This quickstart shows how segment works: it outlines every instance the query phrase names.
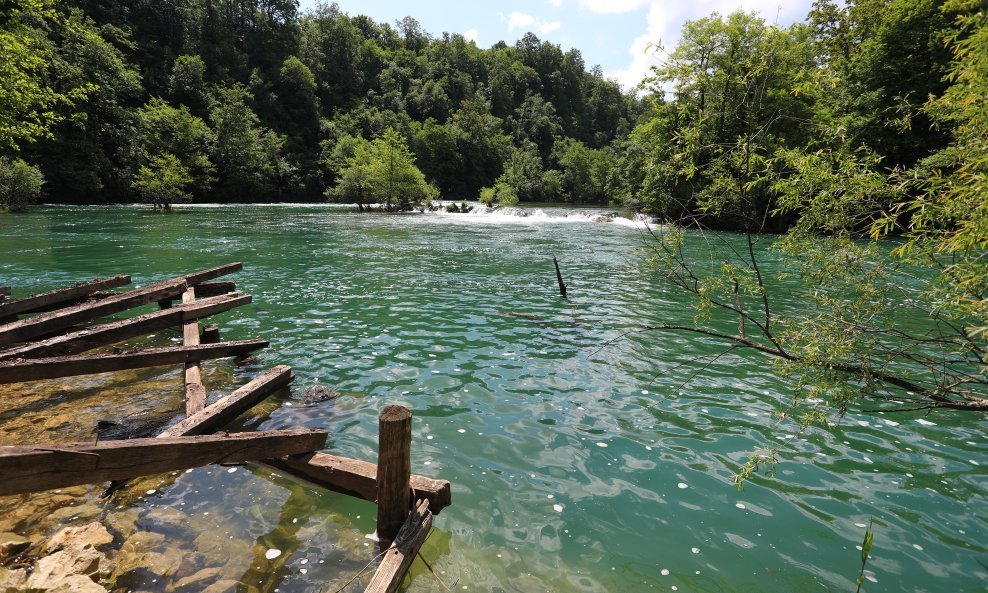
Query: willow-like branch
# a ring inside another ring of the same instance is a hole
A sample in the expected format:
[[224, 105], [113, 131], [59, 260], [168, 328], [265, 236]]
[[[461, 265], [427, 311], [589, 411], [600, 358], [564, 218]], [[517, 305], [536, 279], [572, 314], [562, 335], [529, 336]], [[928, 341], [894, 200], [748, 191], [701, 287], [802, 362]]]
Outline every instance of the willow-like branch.
[[738, 346], [749, 348], [768, 355], [789, 361], [808, 365], [879, 381], [921, 396], [931, 401], [931, 407], [944, 408], [969, 411], [988, 411], [988, 399], [965, 392], [955, 392], [929, 389], [913, 381], [876, 369], [844, 363], [816, 362], [778, 347], [769, 347], [742, 336], [687, 325], [653, 324], [643, 327], [641, 331], [682, 331], [704, 335], [721, 339]]

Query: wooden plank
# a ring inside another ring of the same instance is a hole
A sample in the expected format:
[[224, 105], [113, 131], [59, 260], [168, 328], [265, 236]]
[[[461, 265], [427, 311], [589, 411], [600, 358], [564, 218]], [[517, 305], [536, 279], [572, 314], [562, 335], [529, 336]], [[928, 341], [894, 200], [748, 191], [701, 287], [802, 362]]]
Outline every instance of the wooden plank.
[[5, 384], [133, 369], [184, 363], [195, 360], [205, 360], [242, 355], [268, 346], [269, 342], [265, 340], [247, 340], [189, 347], [180, 346], [159, 348], [127, 353], [108, 353], [6, 361], [0, 361], [0, 384]]
[[[309, 484], [370, 501], [376, 501], [377, 489], [377, 465], [369, 462], [322, 453], [308, 453], [276, 459], [266, 459], [263, 464]], [[444, 508], [451, 504], [451, 490], [449, 481], [433, 479], [412, 474], [410, 481], [411, 488], [416, 498], [428, 498], [433, 513], [438, 514]]]
[[0, 317], [34, 312], [45, 308], [72, 303], [99, 291], [115, 288], [131, 283], [131, 277], [126, 275], [119, 275], [104, 279], [98, 278], [71, 286], [14, 300], [9, 300], [0, 304]]
[[236, 284], [232, 281], [220, 281], [216, 282], [205, 282], [195, 285], [196, 293], [196, 298], [206, 298], [231, 293], [236, 291]]
[[221, 281], [217, 282], [205, 282], [195, 285], [196, 291], [197, 298], [206, 298], [236, 292], [236, 283], [232, 281]]
[[[191, 415], [202, 410], [205, 406], [206, 400], [206, 393], [204, 385], [202, 384], [201, 367], [198, 361], [185, 362], [184, 369], [184, 375], [186, 414]], [[192, 319], [184, 322], [183, 327], [183, 344], [187, 347], [199, 345], [199, 328], [198, 319]], [[196, 303], [196, 287], [188, 287], [182, 296], [182, 303], [189, 305]]]
[[[289, 384], [294, 378], [291, 373], [291, 367], [283, 365], [271, 369], [225, 397], [159, 434], [156, 438], [175, 438], [210, 434], [234, 420], [238, 416], [260, 402], [269, 395]], [[111, 483], [107, 490], [103, 493], [103, 498], [119, 490], [127, 484], [127, 480], [118, 480]]]
[[303, 429], [172, 438], [136, 439], [90, 443], [55, 444], [44, 446], [0, 446], [0, 496], [151, 475], [219, 463], [232, 463], [260, 459], [271, 455], [273, 451], [290, 454], [324, 448], [328, 434], [324, 431]]
[[[327, 489], [373, 502], [377, 500], [377, 466], [373, 463], [321, 453], [304, 454], [264, 460], [263, 464], [310, 485]], [[268, 371], [232, 393], [163, 432], [160, 437], [207, 434], [221, 428], [277, 390], [292, 382], [291, 367], [281, 365]], [[412, 475], [410, 481], [411, 488], [416, 497], [428, 499], [435, 515], [451, 504], [451, 487], [448, 481]]]
[[180, 278], [121, 293], [115, 296], [90, 303], [85, 303], [37, 315], [0, 327], [0, 346], [39, 337], [79, 323], [140, 306], [172, 296], [181, 294], [186, 288], [186, 281]]
[[160, 438], [168, 438], [208, 434], [221, 428], [274, 392], [288, 385], [293, 379], [290, 366], [280, 365], [269, 370], [233, 392], [161, 433]]
[[199, 301], [192, 305], [182, 305], [115, 322], [88, 327], [80, 330], [45, 340], [6, 350], [0, 351], [0, 361], [21, 358], [35, 358], [75, 354], [157, 331], [182, 323], [188, 319], [205, 317], [237, 307], [251, 302], [251, 296], [227, 295]]
[[384, 546], [391, 545], [409, 514], [413, 501], [410, 488], [411, 467], [410, 456], [412, 429], [412, 414], [408, 408], [398, 405], [388, 405], [379, 414], [379, 447], [377, 469], [377, 533]]
[[234, 262], [220, 266], [164, 281], [141, 288], [116, 294], [103, 299], [45, 313], [0, 327], [0, 346], [43, 336], [79, 323], [140, 306], [151, 302], [167, 300], [182, 294], [188, 286], [193, 286], [221, 276], [242, 270], [242, 263]]
[[241, 271], [243, 268], [242, 262], [233, 262], [228, 264], [186, 275], [183, 277], [188, 286], [197, 286], [202, 283], [226, 275]]
[[422, 546], [431, 528], [433, 519], [428, 500], [420, 500], [404, 522], [394, 542], [385, 552], [381, 562], [371, 581], [365, 589], [365, 593], [395, 593], [401, 585], [409, 568]]

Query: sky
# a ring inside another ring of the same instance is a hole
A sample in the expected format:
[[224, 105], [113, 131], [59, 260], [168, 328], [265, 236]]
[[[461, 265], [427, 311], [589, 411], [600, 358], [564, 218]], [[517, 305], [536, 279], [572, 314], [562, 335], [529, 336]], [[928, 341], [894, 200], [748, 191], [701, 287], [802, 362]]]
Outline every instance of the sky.
[[[393, 23], [406, 16], [413, 16], [430, 35], [439, 36], [444, 32], [460, 33], [484, 49], [502, 40], [511, 45], [530, 30], [542, 40], [561, 45], [564, 51], [573, 48], [580, 49], [588, 69], [599, 63], [607, 78], [617, 79], [625, 90], [629, 90], [649, 74], [651, 66], [659, 61], [648, 48], [659, 44], [670, 51], [675, 47], [683, 22], [707, 16], [715, 10], [725, 15], [738, 9], [757, 12], [768, 22], [784, 26], [805, 19], [813, 0], [543, 0], [486, 2], [473, 0], [422, 0], [418, 2], [405, 2], [398, 0], [336, 0], [341, 9], [351, 16], [364, 14], [379, 22]], [[302, 10], [314, 7], [316, 0], [300, 0]]]

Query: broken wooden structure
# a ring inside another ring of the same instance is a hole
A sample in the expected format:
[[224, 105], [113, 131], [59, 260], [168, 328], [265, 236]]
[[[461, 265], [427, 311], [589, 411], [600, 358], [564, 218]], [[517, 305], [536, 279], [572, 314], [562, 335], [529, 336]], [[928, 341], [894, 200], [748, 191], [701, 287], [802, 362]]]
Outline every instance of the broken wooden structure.
[[[243, 269], [239, 261], [130, 290], [112, 291], [131, 282], [130, 275], [90, 280], [66, 288], [15, 299], [9, 286], [0, 287], [0, 385], [166, 365], [182, 365], [185, 396], [184, 417], [153, 438], [51, 445], [0, 446], [0, 495], [39, 491], [80, 484], [111, 481], [110, 493], [136, 477], [219, 463], [253, 461], [309, 484], [377, 503], [377, 532], [382, 545], [382, 562], [366, 591], [396, 591], [431, 527], [432, 517], [451, 503], [450, 482], [410, 474], [411, 412], [402, 406], [387, 406], [381, 414], [378, 464], [322, 453], [328, 433], [316, 429], [215, 434], [243, 413], [293, 382], [291, 367], [281, 365], [264, 372], [240, 388], [208, 405], [200, 365], [205, 360], [244, 355], [268, 346], [267, 340], [220, 341], [217, 326], [198, 327], [201, 319], [251, 302], [251, 295], [238, 295], [234, 282], [211, 280]], [[107, 346], [177, 325], [182, 328], [182, 345], [135, 350]], [[158, 310], [108, 322], [100, 318], [156, 303]]]

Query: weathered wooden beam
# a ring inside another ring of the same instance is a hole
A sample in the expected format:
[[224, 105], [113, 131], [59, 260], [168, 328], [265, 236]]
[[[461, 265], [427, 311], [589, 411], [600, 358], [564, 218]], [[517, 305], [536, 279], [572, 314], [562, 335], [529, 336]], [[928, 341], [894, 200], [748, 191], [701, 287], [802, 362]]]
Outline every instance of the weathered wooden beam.
[[236, 283], [232, 281], [219, 281], [217, 282], [203, 282], [195, 285], [197, 298], [206, 298], [231, 293], [236, 291]]
[[[276, 459], [267, 459], [262, 463], [283, 473], [315, 486], [374, 502], [377, 495], [377, 465], [369, 462], [322, 453], [308, 453]], [[433, 513], [438, 514], [444, 508], [451, 504], [451, 490], [449, 481], [433, 479], [412, 474], [410, 484], [416, 497], [428, 499]]]
[[394, 542], [386, 551], [371, 581], [365, 589], [365, 593], [395, 593], [402, 583], [414, 559], [420, 550], [431, 528], [433, 519], [428, 500], [420, 500], [404, 522]]
[[0, 327], [0, 345], [29, 340], [66, 328], [78, 323], [91, 320], [180, 294], [186, 289], [185, 279], [178, 278], [138, 289], [124, 292], [111, 297], [90, 303], [85, 303], [41, 314], [14, 322]]
[[159, 437], [164, 438], [209, 434], [221, 428], [274, 392], [288, 385], [293, 379], [290, 366], [280, 365], [269, 370], [233, 392], [164, 431]]
[[265, 340], [248, 340], [189, 347], [180, 346], [159, 348], [127, 353], [107, 353], [20, 360], [0, 361], [0, 384], [5, 384], [150, 367], [185, 363], [189, 361], [214, 359], [232, 356], [239, 356], [268, 346], [269, 342]]
[[168, 300], [182, 294], [188, 286], [193, 286], [221, 276], [242, 270], [242, 265], [239, 261], [153, 284], [142, 288], [115, 294], [106, 298], [44, 313], [36, 316], [6, 324], [0, 328], [0, 346], [43, 336], [79, 323], [158, 301]]
[[0, 496], [151, 475], [219, 463], [241, 462], [265, 458], [277, 450], [283, 455], [323, 449], [328, 435], [325, 431], [302, 429], [172, 438], [136, 439], [90, 443], [55, 444], [42, 446], [0, 446]]
[[35, 312], [50, 307], [72, 303], [100, 291], [114, 288], [131, 283], [131, 277], [126, 275], [118, 275], [111, 278], [101, 279], [99, 278], [67, 287], [18, 299], [10, 300], [0, 303], [0, 317]]
[[394, 540], [409, 514], [413, 501], [410, 486], [411, 469], [410, 454], [412, 430], [412, 414], [408, 408], [398, 405], [388, 405], [379, 414], [379, 445], [377, 469], [377, 534], [384, 547], [388, 546]]
[[[198, 361], [185, 362], [184, 369], [184, 375], [186, 414], [191, 415], [202, 410], [205, 406], [206, 400], [206, 391], [202, 382], [201, 367]], [[199, 345], [199, 328], [198, 319], [192, 319], [184, 322], [183, 327], [183, 344], [187, 347]], [[196, 303], [196, 287], [188, 287], [182, 296], [182, 303], [189, 305]]]
[[224, 265], [186, 275], [183, 277], [189, 286], [197, 286], [204, 282], [206, 282], [222, 276], [238, 272], [242, 270], [243, 266], [241, 262], [233, 262]]
[[0, 351], [0, 360], [10, 360], [18, 358], [35, 358], [75, 354], [150, 333], [182, 323], [188, 319], [205, 317], [237, 307], [251, 302], [251, 296], [227, 295], [199, 301], [192, 305], [182, 305], [115, 322], [93, 326], [52, 338], [18, 347]]

